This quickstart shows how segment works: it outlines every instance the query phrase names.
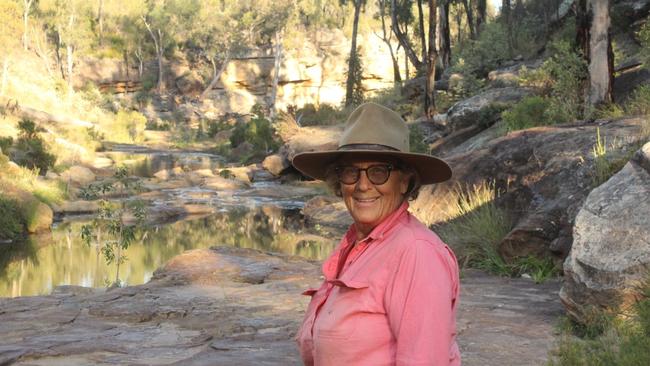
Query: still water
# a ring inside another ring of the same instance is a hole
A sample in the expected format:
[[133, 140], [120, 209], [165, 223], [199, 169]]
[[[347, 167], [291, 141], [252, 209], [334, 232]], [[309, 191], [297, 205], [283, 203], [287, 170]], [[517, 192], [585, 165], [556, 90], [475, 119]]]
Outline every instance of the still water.
[[[148, 227], [138, 234], [139, 240], [130, 246], [126, 252], [127, 260], [119, 267], [119, 279], [125, 285], [135, 285], [145, 283], [152, 277], [153, 273], [171, 258], [187, 250], [222, 245], [257, 249], [296, 255], [312, 259], [322, 259], [330, 253], [336, 243], [326, 231], [314, 234], [305, 232], [299, 211], [295, 209], [282, 209], [275, 206], [264, 206], [253, 208], [238, 208], [208, 216]], [[117, 268], [115, 264], [108, 265], [97, 248], [84, 245], [80, 237], [81, 225], [88, 223], [88, 219], [63, 222], [55, 226], [51, 233], [32, 238], [26, 243], [4, 245], [0, 255], [0, 297], [10, 297], [48, 294], [58, 285], [77, 285], [89, 287], [103, 287], [115, 281]]]

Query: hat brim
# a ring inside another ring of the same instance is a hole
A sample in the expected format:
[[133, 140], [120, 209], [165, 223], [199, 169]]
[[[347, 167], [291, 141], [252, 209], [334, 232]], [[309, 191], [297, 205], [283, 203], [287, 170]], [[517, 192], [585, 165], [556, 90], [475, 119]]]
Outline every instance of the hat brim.
[[366, 155], [381, 158], [396, 158], [413, 168], [419, 173], [422, 185], [443, 182], [450, 179], [452, 175], [452, 171], [449, 165], [443, 160], [430, 155], [413, 153], [407, 153], [398, 151], [376, 150], [338, 150], [334, 151], [312, 152], [306, 152], [298, 154], [293, 158], [292, 163], [295, 168], [303, 174], [309, 177], [320, 180], [326, 180], [326, 170], [328, 166], [343, 156], [359, 156]]

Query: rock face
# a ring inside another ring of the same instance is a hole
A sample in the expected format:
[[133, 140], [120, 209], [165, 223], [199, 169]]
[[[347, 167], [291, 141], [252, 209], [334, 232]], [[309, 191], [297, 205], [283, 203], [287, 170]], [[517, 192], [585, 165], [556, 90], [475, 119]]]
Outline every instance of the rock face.
[[[145, 285], [107, 290], [101, 290], [72, 286], [57, 287], [51, 295], [0, 299], [0, 364], [16, 366], [51, 365], [178, 365], [189, 366], [226, 365], [301, 365], [299, 354], [293, 340], [309, 300], [301, 292], [320, 283], [320, 267], [318, 263], [295, 257], [265, 253], [249, 249], [219, 247], [210, 249], [188, 251], [174, 258]], [[458, 338], [464, 365], [479, 366], [526, 364], [543, 364], [552, 345], [554, 324], [561, 313], [561, 305], [557, 299], [558, 283], [553, 281], [535, 287], [530, 280], [500, 278], [469, 270], [463, 278], [461, 300], [458, 312]]]
[[603, 308], [610, 308], [629, 304], [637, 295], [638, 285], [647, 279], [650, 263], [650, 143], [647, 143], [621, 171], [590, 193], [576, 218], [573, 234], [574, 240], [570, 254], [564, 263], [565, 283], [560, 294], [563, 303], [573, 317], [581, 319], [586, 306], [597, 306]]
[[53, 220], [53, 211], [49, 206], [38, 200], [35, 196], [28, 192], [11, 186], [2, 187], [2, 194], [17, 201], [20, 213], [25, 221], [27, 231], [30, 233], [36, 233], [50, 230]]
[[[534, 254], [553, 253], [562, 258], [566, 257], [571, 246], [573, 222], [576, 215], [593, 186], [594, 164], [592, 149], [596, 139], [596, 125], [566, 125], [564, 126], [544, 127], [514, 132], [490, 142], [483, 147], [447, 158], [454, 173], [452, 180], [433, 186], [423, 187], [417, 199], [411, 205], [411, 211], [427, 224], [440, 224], [446, 220], [445, 213], [458, 185], [469, 186], [493, 181], [502, 193], [497, 203], [513, 214], [515, 226], [500, 244], [500, 252], [507, 257]], [[633, 145], [645, 120], [638, 118], [627, 119], [602, 123], [600, 127], [601, 136], [606, 136], [607, 141], [621, 141], [620, 151], [623, 155]]]
[[266, 157], [262, 163], [263, 168], [270, 172], [272, 175], [278, 176], [285, 170], [290, 166], [290, 162], [286, 158], [279, 154], [273, 154]]
[[61, 179], [65, 182], [69, 182], [73, 183], [78, 186], [83, 186], [88, 184], [94, 181], [96, 177], [94, 173], [89, 169], [83, 166], [72, 166], [61, 174]]
[[508, 105], [516, 103], [524, 97], [531, 94], [531, 91], [523, 88], [507, 87], [506, 88], [490, 89], [482, 93], [461, 101], [453, 105], [447, 112], [448, 118], [448, 124], [451, 131], [459, 130], [470, 126], [479, 122], [481, 112], [486, 108], [494, 104]]

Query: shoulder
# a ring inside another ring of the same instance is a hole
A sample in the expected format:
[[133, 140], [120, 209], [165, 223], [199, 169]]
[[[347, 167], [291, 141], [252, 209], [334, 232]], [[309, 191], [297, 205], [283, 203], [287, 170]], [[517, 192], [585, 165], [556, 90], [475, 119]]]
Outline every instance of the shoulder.
[[401, 220], [396, 228], [394, 244], [392, 250], [405, 254], [411, 252], [426, 256], [429, 255], [445, 259], [455, 264], [456, 260], [455, 255], [448, 245], [444, 243], [438, 235], [412, 215], [409, 214]]

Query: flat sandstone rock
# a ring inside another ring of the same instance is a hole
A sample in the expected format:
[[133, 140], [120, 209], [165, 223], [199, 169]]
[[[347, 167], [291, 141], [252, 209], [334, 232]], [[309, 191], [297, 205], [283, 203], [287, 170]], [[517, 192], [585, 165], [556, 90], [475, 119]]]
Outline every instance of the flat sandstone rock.
[[[0, 299], [0, 365], [300, 365], [300, 357], [292, 339], [310, 298], [300, 295], [303, 289], [319, 284], [320, 269], [318, 263], [299, 258], [245, 249], [219, 247], [186, 252], [174, 258], [163, 268], [156, 272], [152, 281], [143, 285], [109, 290], [64, 286], [57, 288], [52, 295], [44, 296]], [[558, 282], [536, 285], [529, 280], [499, 278], [468, 270], [464, 275], [458, 326], [460, 345], [465, 365], [537, 365], [543, 362], [553, 341], [553, 323], [562, 310], [557, 298]]]

